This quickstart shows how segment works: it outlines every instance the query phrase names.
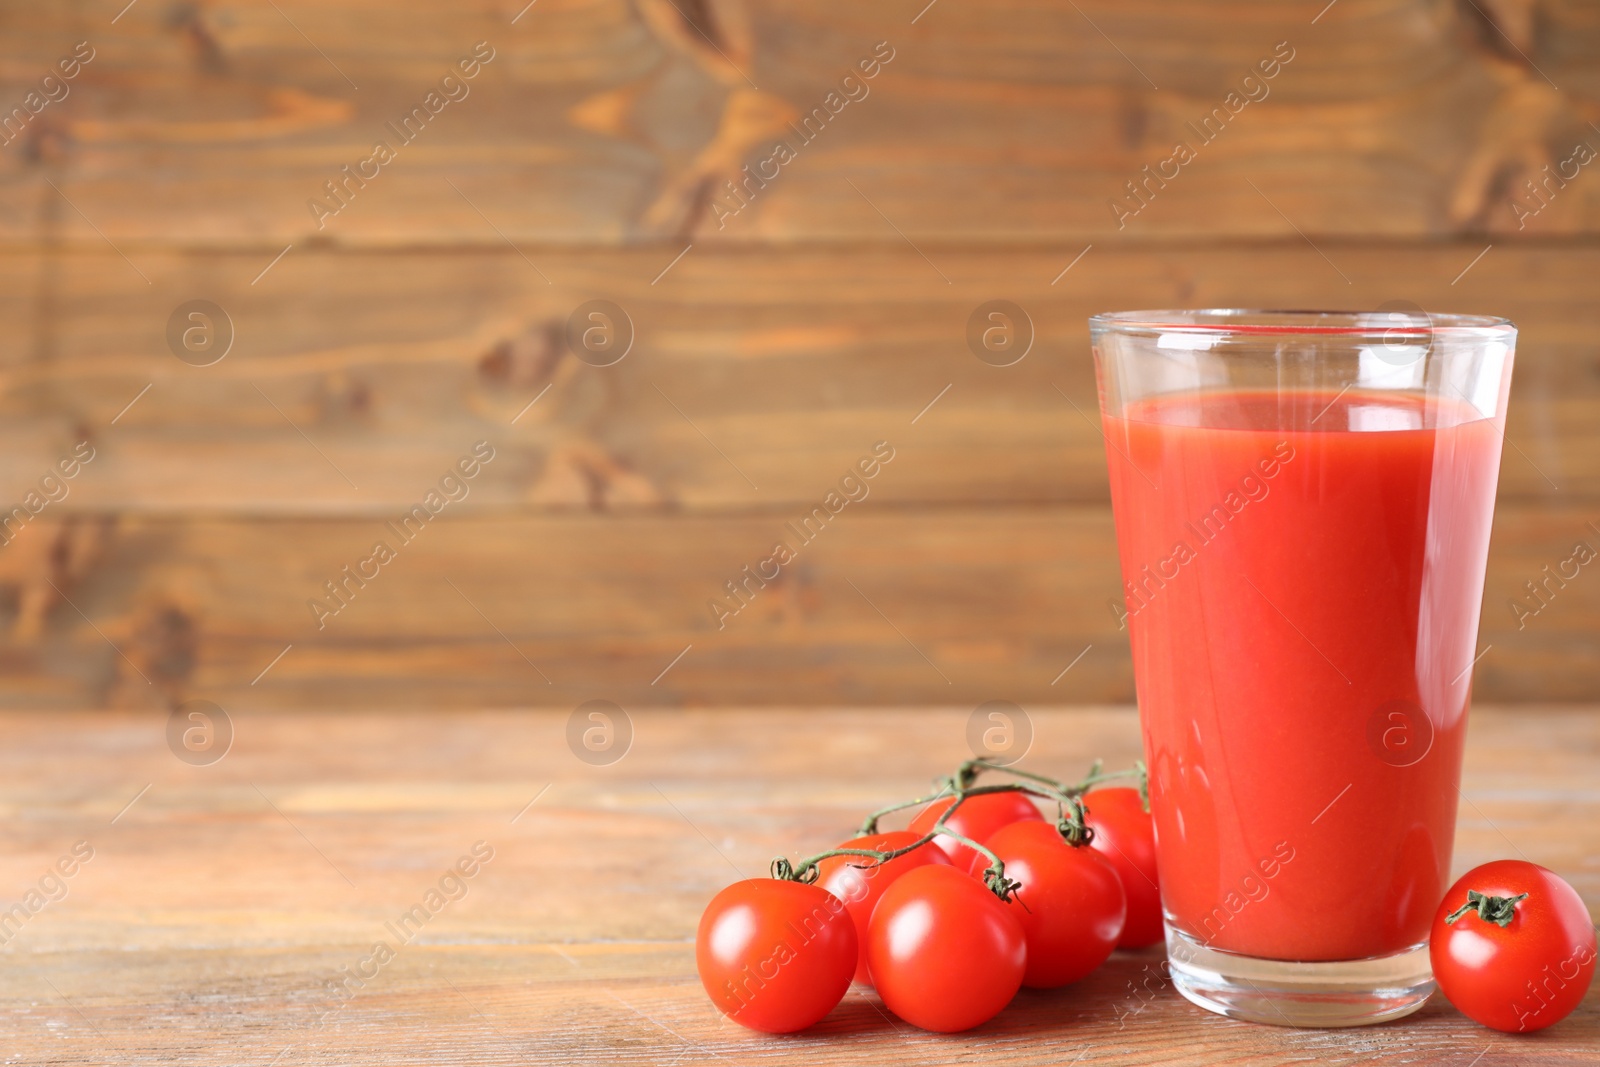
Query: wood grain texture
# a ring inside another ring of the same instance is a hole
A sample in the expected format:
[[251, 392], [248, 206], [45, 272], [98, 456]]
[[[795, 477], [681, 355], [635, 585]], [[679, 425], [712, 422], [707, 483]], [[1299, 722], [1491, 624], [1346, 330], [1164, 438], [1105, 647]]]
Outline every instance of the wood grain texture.
[[[1438, 999], [1402, 1023], [1362, 1031], [1299, 1031], [1232, 1022], [1191, 1007], [1158, 977], [1158, 953], [1122, 954], [1069, 991], [1024, 994], [996, 1020], [965, 1036], [929, 1036], [885, 1017], [872, 994], [857, 989], [812, 1033], [776, 1040], [719, 1021], [694, 976], [692, 934], [701, 909], [716, 889], [782, 853], [793, 856], [833, 844], [872, 806], [916, 793], [964, 756], [965, 710], [922, 708], [866, 715], [850, 709], [636, 714], [631, 750], [609, 767], [581, 764], [564, 744], [565, 715], [534, 712], [419, 714], [236, 713], [233, 749], [210, 767], [183, 765], [165, 748], [163, 714], [0, 716], [0, 807], [7, 827], [0, 900], [15, 900], [79, 840], [94, 848], [60, 901], [46, 906], [0, 949], [0, 1007], [11, 1057], [53, 1066], [118, 1062], [207, 1063], [668, 1064], [713, 1058], [739, 1063], [1064, 1064], [1276, 1064], [1298, 1061], [1448, 1067], [1479, 1061], [1550, 1067], [1592, 1063], [1600, 1046], [1600, 994], [1592, 992], [1571, 1018], [1533, 1037], [1485, 1032]], [[1600, 750], [1594, 707], [1475, 710], [1468, 741], [1454, 869], [1519, 853], [1568, 877], [1592, 909], [1600, 905], [1600, 799], [1591, 772]], [[1030, 767], [1070, 776], [1097, 754], [1120, 766], [1137, 755], [1137, 722], [1129, 709], [1035, 710]], [[343, 1005], [327, 991], [454, 862], [480, 840], [495, 851], [466, 888]]]
[[[1105, 502], [1108, 492], [1085, 319], [1111, 307], [1242, 306], [1375, 308], [1397, 299], [1440, 311], [1506, 314], [1522, 325], [1500, 488], [1502, 502], [1600, 501], [1600, 353], [1594, 337], [1593, 288], [1600, 252], [1585, 246], [1491, 247], [1468, 241], [1427, 247], [1353, 242], [1317, 250], [1298, 242], [1130, 250], [1095, 246], [1064, 275], [1083, 245], [1038, 252], [961, 246], [926, 249], [936, 268], [911, 248], [714, 250], [695, 247], [658, 280], [682, 246], [617, 252], [525, 248], [551, 285], [513, 250], [388, 254], [293, 251], [253, 285], [274, 254], [130, 253], [150, 285], [113, 252], [0, 256], [0, 307], [21, 326], [0, 339], [0, 492], [15, 497], [85, 437], [98, 449], [63, 510], [389, 516], [410, 506], [477, 440], [492, 441], [499, 455], [461, 510], [768, 513], [810, 504], [878, 440], [913, 443], [926, 461], [890, 469], [874, 485], [875, 500], [898, 506]], [[611, 368], [581, 364], [561, 338], [576, 307], [598, 297], [617, 303], [633, 321], [634, 348]], [[968, 350], [967, 321], [983, 301], [1013, 299], [1033, 320], [1034, 348], [1015, 366], [991, 367]], [[175, 309], [194, 298], [215, 301], [230, 315], [234, 348], [214, 366], [188, 366], [169, 352], [165, 329]]]
[[[874, 508], [870, 501], [849, 507], [807, 545], [784, 528], [784, 517], [459, 517], [445, 513], [408, 544], [377, 520], [121, 519], [107, 532], [75, 531], [63, 552], [93, 554], [88, 562], [40, 587], [36, 562], [22, 555], [0, 579], [5, 705], [18, 708], [93, 706], [149, 708], [201, 697], [231, 709], [558, 706], [604, 697], [628, 706], [781, 705], [800, 698], [882, 705], [1007, 700], [1033, 704], [1133, 699], [1127, 638], [1110, 606], [1121, 594], [1109, 508], [1098, 506], [962, 510]], [[1497, 513], [1475, 678], [1479, 700], [1592, 700], [1600, 648], [1600, 583], [1584, 568], [1561, 588], [1543, 584], [1580, 542], [1600, 546], [1594, 510], [1508, 507]], [[783, 537], [799, 554], [773, 581], [742, 586], [742, 602], [727, 591]], [[379, 539], [397, 552], [370, 582], [340, 585], [343, 607], [325, 591]], [[15, 544], [48, 544], [49, 529], [29, 530]], [[909, 444], [893, 463], [925, 462]], [[32, 619], [23, 612], [30, 589], [41, 596]], [[1526, 592], [1529, 581], [1541, 583], [1545, 605]]]
[[[1311, 12], [1257, 0], [1179, 11], [1166, 3], [988, 6], [569, 0], [418, 4], [217, 2], [16, 7], [0, 11], [0, 110], [20, 101], [82, 39], [95, 55], [0, 154], [0, 430], [0, 500], [19, 501], [80, 441], [96, 450], [69, 493], [0, 556], [0, 704], [146, 707], [202, 695], [240, 706], [569, 705], [595, 692], [648, 704], [1129, 699], [1126, 653], [1107, 603], [1117, 593], [1084, 317], [1113, 306], [1373, 306], [1404, 299], [1432, 309], [1510, 314], [1523, 325], [1478, 678], [1485, 699], [1594, 699], [1600, 692], [1593, 582], [1577, 580], [1530, 620], [1510, 603], [1588, 534], [1600, 506], [1600, 374], [1591, 319], [1600, 187], [1584, 169], [1517, 231], [1510, 197], [1595, 132], [1600, 22], [1579, 2], [1352, 0]], [[899, 450], [861, 505], [722, 630], [708, 604], [880, 439]], [[481, 440], [496, 458], [431, 533], [319, 631], [307, 604]], [[1253, 101], [1119, 229], [1107, 204], [1282, 41], [1295, 53]], [[306, 204], [359, 159], [481, 39], [495, 51], [467, 87], [319, 227]], [[894, 58], [731, 218], [714, 198], [886, 39]], [[616, 301], [637, 328], [634, 350], [614, 368], [583, 365], [561, 341], [573, 309], [594, 298]], [[1028, 358], [1005, 369], [974, 359], [963, 336], [974, 307], [998, 296], [1022, 303], [1037, 330]], [[188, 367], [167, 350], [168, 317], [194, 298], [220, 303], [236, 335], [221, 363]]]
[[[1378, 0], [1318, 12], [1264, 0], [1248, 0], [1178, 12], [1162, 1], [1064, 6], [1037, 0], [974, 8], [894, 4], [546, 0], [512, 22], [522, 4], [492, 0], [437, 6], [286, 2], [137, 5], [111, 25], [114, 3], [10, 10], [0, 62], [10, 109], [81, 39], [97, 50], [66, 98], [32, 118], [0, 159], [0, 236], [93, 245], [101, 241], [217, 246], [326, 240], [355, 247], [497, 242], [493, 226], [518, 240], [613, 244], [662, 235], [737, 242], [899, 241], [894, 226], [916, 239], [1037, 241], [1259, 235], [1433, 236], [1471, 231], [1523, 233], [1510, 201], [1583, 142], [1600, 149], [1600, 80], [1592, 6], [1573, 0], [1529, 4]], [[369, 183], [349, 187], [349, 207], [320, 223], [307, 204], [372, 149], [479, 40], [496, 51], [492, 63]], [[1580, 176], [1528, 225], [1532, 232], [1593, 235], [1600, 227], [1600, 182]], [[1183, 140], [1200, 156], [1124, 228], [1109, 202]], [[1295, 58], [1207, 144], [1191, 133], [1281, 41]], [[783, 139], [799, 156], [730, 220], [711, 205]], [[894, 54], [858, 102], [829, 106], [828, 95], [883, 40]], [[838, 108], [814, 140], [794, 135], [789, 125], [821, 107]]]
[[[529, 250], [556, 282], [547, 286], [516, 252], [293, 253], [252, 286], [271, 255], [137, 252], [148, 286], [113, 252], [0, 257], [9, 309], [28, 326], [0, 340], [0, 492], [17, 502], [81, 439], [97, 450], [61, 500], [0, 554], [0, 620], [9, 707], [139, 706], [191, 697], [312, 706], [573, 704], [592, 695], [648, 704], [1132, 699], [1125, 640], [1107, 604], [1119, 594], [1084, 317], [1114, 304], [1299, 306], [1409, 298], [1426, 307], [1507, 312], [1523, 324], [1485, 605], [1479, 698], [1593, 700], [1599, 693], [1600, 584], [1584, 572], [1531, 619], [1510, 606], [1581, 540], [1600, 545], [1600, 373], [1591, 320], [1596, 253], [1585, 247], [1493, 247], [1415, 247], [1352, 243], [1324, 249], [1353, 280], [1348, 287], [1315, 248], [1279, 244], [1092, 251], [1065, 273], [1076, 252], [932, 248], [950, 285], [911, 249], [693, 251], [654, 284], [672, 248], [615, 251]], [[881, 439], [896, 456], [790, 571], [720, 630], [709, 602], [772, 548]], [[556, 336], [574, 307], [602, 295], [626, 307], [636, 326], [635, 350], [613, 368], [581, 364]], [[998, 295], [1019, 301], [1035, 321], [1035, 349], [1011, 368], [979, 362], [963, 337], [973, 307]], [[182, 301], [203, 297], [225, 306], [235, 326], [234, 350], [212, 367], [189, 367], [167, 351], [166, 319]], [[389, 529], [482, 440], [496, 455], [416, 545], [401, 548]], [[401, 556], [320, 631], [308, 603], [383, 539]], [[655, 685], [650, 683], [689, 644], [696, 648]], [[290, 643], [295, 650], [251, 684]]]

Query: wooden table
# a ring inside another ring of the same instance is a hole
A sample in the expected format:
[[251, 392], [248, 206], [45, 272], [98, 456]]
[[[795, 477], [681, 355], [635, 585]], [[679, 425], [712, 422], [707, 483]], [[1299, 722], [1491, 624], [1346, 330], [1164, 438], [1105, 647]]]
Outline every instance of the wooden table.
[[[566, 744], [567, 711], [398, 714], [234, 713], [232, 749], [213, 765], [189, 766], [168, 751], [164, 715], [87, 713], [4, 717], [0, 748], [0, 800], [6, 817], [0, 900], [8, 906], [44, 881], [43, 903], [0, 948], [0, 1047], [6, 1064], [685, 1064], [689, 1063], [1282, 1064], [1431, 1064], [1482, 1067], [1600, 1062], [1600, 993], [1553, 1030], [1519, 1039], [1479, 1029], [1438, 1000], [1401, 1024], [1356, 1031], [1293, 1031], [1232, 1022], [1190, 1006], [1157, 977], [1158, 952], [1119, 956], [1075, 989], [1023, 995], [995, 1021], [966, 1036], [931, 1036], [885, 1017], [871, 994], [855, 990], [813, 1033], [778, 1040], [720, 1021], [695, 978], [691, 937], [704, 902], [727, 881], [763, 872], [774, 853], [814, 851], [845, 835], [865, 809], [917, 791], [964, 756], [965, 709], [900, 711], [635, 712], [629, 752], [605, 767], [580, 762]], [[1477, 710], [1467, 756], [1456, 868], [1519, 853], [1562, 872], [1595, 908], [1600, 904], [1600, 724], [1591, 708]], [[1136, 756], [1136, 719], [1127, 708], [1034, 711], [1036, 738], [1026, 765], [1073, 775], [1095, 754], [1119, 765]], [[66, 879], [45, 876], [81, 840], [93, 854]], [[481, 857], [470, 878], [445, 876], [476, 844]], [[404, 942], [394, 932], [408, 911], [417, 930]], [[392, 959], [374, 959], [377, 941], [397, 946]]]

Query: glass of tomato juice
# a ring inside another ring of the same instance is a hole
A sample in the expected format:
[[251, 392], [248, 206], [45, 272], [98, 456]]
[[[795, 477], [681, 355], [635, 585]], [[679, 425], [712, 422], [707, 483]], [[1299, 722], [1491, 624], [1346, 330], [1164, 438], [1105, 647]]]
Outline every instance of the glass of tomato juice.
[[1330, 1027], [1377, 1023], [1414, 1012], [1434, 990], [1426, 942], [1432, 916], [1448, 884], [1464, 736], [1516, 330], [1503, 318], [1431, 315], [1418, 310], [1386, 312], [1153, 311], [1108, 313], [1090, 319], [1124, 595], [1119, 614], [1129, 633], [1147, 765], [1171, 978], [1184, 997], [1219, 1014], [1271, 1024]]

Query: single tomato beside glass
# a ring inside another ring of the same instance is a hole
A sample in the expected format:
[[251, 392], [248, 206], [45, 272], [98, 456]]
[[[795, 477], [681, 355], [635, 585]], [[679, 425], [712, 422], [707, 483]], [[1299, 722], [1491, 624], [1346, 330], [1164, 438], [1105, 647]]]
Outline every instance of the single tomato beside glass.
[[[1043, 816], [1028, 795], [1017, 790], [968, 795], [946, 822], [946, 828], [981, 844], [1002, 827], [1021, 820], [1043, 821]], [[910, 823], [909, 830], [919, 837], [931, 831], [937, 821], [952, 804], [955, 798], [947, 797], [928, 804]], [[969, 870], [978, 852], [948, 836], [941, 835], [933, 841], [960, 871]]]
[[954, 866], [928, 864], [909, 871], [892, 883], [880, 898], [869, 924], [868, 961], [871, 978], [885, 1006], [902, 1019], [925, 1030], [950, 1033], [971, 1029], [992, 1018], [1015, 996], [1027, 967], [1025, 939], [1016, 902], [1004, 903], [980, 881]]
[[1581, 897], [1567, 882], [1542, 866], [1519, 860], [1501, 860], [1475, 867], [1452, 886], [1436, 914], [1431, 930], [1430, 958], [1437, 983], [1448, 1000], [1464, 1014], [1483, 1025], [1504, 1032], [1533, 1032], [1561, 1020], [1580, 1003], [1594, 975], [1597, 947], [1595, 927]]
[[[843, 901], [855, 924], [859, 942], [859, 956], [855, 974], [855, 981], [871, 985], [866, 956], [869, 922], [874, 908], [890, 884], [911, 870], [928, 864], [949, 865], [949, 859], [932, 841], [922, 847], [881, 864], [875, 864], [865, 858], [845, 856], [826, 858], [818, 865], [819, 875], [816, 884]], [[903, 848], [919, 840], [922, 835], [908, 831], [888, 831], [844, 841], [838, 848], [888, 852]]]
[[[1087, 845], [1075, 847], [1067, 842], [1053, 823], [1025, 819], [1002, 828], [983, 843], [1002, 860], [1007, 878], [1021, 883], [1013, 898], [1024, 933], [1027, 956], [1023, 984], [1032, 988], [1051, 989], [1082, 979], [1102, 964], [1119, 942], [1127, 912], [1125, 893], [1118, 873], [1104, 856]], [[981, 880], [989, 861], [979, 853], [970, 874]]]
[[701, 918], [696, 936], [696, 959], [701, 982], [715, 1005], [733, 1020], [752, 1029], [772, 1033], [787, 1033], [807, 1028], [827, 1015], [842, 999], [857, 965], [859, 947], [855, 924], [841, 899], [813, 884], [765, 878], [744, 880], [726, 887], [713, 898]]
[[1120, 876], [1127, 899], [1127, 917], [1117, 945], [1122, 948], [1139, 948], [1161, 941], [1164, 936], [1163, 918], [1156, 861], [1153, 821], [1137, 789], [1126, 787], [1109, 787], [1089, 791], [1082, 797], [1086, 812], [1084, 822], [1094, 831], [1091, 846], [1104, 855]]

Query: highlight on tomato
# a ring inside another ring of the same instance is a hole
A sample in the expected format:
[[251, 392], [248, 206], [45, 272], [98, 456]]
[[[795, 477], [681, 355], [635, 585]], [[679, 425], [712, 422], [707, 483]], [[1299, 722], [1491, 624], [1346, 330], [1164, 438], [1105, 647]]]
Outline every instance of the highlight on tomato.
[[731, 1019], [749, 1028], [770, 1033], [786, 1033], [805, 1029], [822, 1019], [839, 1003], [848, 988], [860, 955], [855, 924], [843, 901], [819, 886], [771, 878], [738, 881], [719, 892], [704, 911], [696, 935], [696, 961], [702, 983], [714, 1004]]
[[1008, 1004], [1021, 986], [1027, 963], [1025, 937], [1016, 902], [1003, 903], [994, 891], [956, 866], [929, 864], [907, 872], [889, 886], [877, 904], [868, 927], [868, 961], [871, 978], [885, 1006], [898, 1017], [925, 1030], [948, 1033], [968, 1030], [989, 1020]]
[[1161, 941], [1165, 936], [1157, 870], [1153, 821], [1139, 790], [1131, 787], [1106, 787], [1089, 790], [1083, 797], [1086, 823], [1093, 832], [1091, 846], [1105, 856], [1120, 877], [1127, 899], [1127, 918], [1117, 946], [1126, 949], [1141, 948]]
[[[1087, 844], [1069, 845], [1056, 825], [1043, 821], [1024, 820], [1005, 826], [988, 839], [986, 846], [1003, 862], [1005, 877], [1019, 883], [1013, 897], [1026, 944], [1026, 967], [1022, 983], [1030, 988], [1051, 989], [1082, 979], [1104, 963], [1118, 943], [1128, 911], [1122, 880], [1109, 861]], [[980, 878], [989, 861], [980, 855], [971, 873]]]
[[1486, 1027], [1512, 1033], [1538, 1031], [1561, 1020], [1581, 1002], [1594, 976], [1597, 950], [1595, 926], [1581, 898], [1571, 885], [1544, 867], [1521, 860], [1499, 860], [1472, 869], [1450, 888], [1435, 917], [1430, 937], [1430, 959], [1440, 990], [1459, 1011]]
[[[891, 884], [910, 870], [929, 864], [948, 865], [949, 861], [943, 851], [929, 844], [882, 863], [873, 863], [861, 857], [847, 855], [830, 857], [819, 862], [818, 885], [843, 901], [855, 924], [859, 943], [859, 955], [855, 975], [856, 982], [870, 985], [866, 954], [869, 920], [878, 901]], [[841, 850], [861, 850], [888, 853], [915, 844], [921, 836], [909, 831], [887, 831], [855, 838], [836, 846]]]

